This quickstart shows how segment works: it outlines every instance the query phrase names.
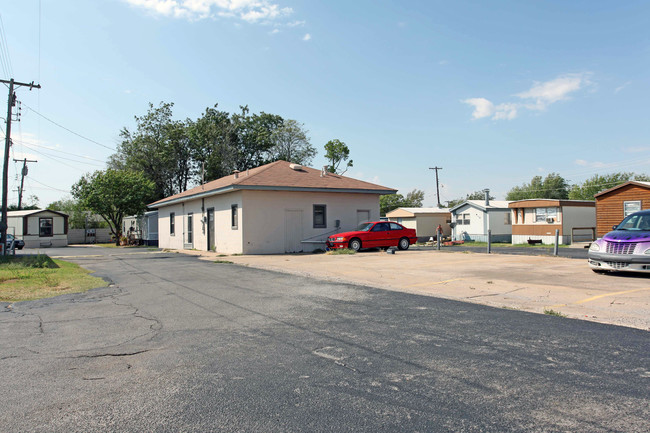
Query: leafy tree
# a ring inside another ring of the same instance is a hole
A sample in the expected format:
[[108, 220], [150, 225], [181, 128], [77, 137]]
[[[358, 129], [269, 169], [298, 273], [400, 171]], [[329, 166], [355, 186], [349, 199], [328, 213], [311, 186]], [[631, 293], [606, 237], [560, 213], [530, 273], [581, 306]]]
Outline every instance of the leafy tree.
[[197, 174], [200, 174], [201, 165], [203, 164], [204, 175], [206, 180], [213, 180], [227, 175], [233, 171], [230, 150], [231, 143], [235, 142], [230, 116], [228, 112], [218, 110], [216, 104], [212, 107], [208, 107], [202, 116], [194, 122], [188, 120], [188, 133], [190, 138], [193, 158], [197, 167]]
[[233, 170], [243, 171], [247, 169], [256, 167], [268, 162], [267, 156], [269, 151], [274, 145], [272, 138], [274, 131], [282, 125], [283, 121], [282, 117], [262, 112], [258, 114], [249, 115], [249, 110], [247, 106], [240, 106], [242, 112], [231, 116], [230, 153], [232, 157], [229, 162]]
[[25, 205], [21, 203], [21, 208], [19, 209], [17, 204], [14, 204], [8, 205], [8, 211], [25, 210], [36, 210], [40, 209], [39, 204], [39, 198], [35, 195], [30, 195], [25, 202], [30, 203]]
[[[467, 194], [465, 198], [460, 198], [453, 200], [449, 201], [447, 205], [448, 208], [452, 208], [468, 200], [484, 200], [485, 196], [485, 192], [481, 189], [470, 194]], [[495, 196], [490, 195], [489, 198], [490, 200], [494, 200]]]
[[272, 135], [273, 147], [269, 150], [271, 160], [284, 160], [303, 165], [311, 165], [312, 159], [316, 155], [317, 151], [311, 144], [307, 135], [308, 131], [304, 129], [304, 125], [294, 120], [290, 119], [284, 121], [282, 125], [275, 130]]
[[72, 188], [72, 195], [79, 201], [80, 205], [101, 216], [108, 224], [111, 231], [115, 238], [118, 245], [122, 234], [121, 232], [123, 217], [129, 215], [140, 215], [146, 210], [146, 206], [152, 199], [155, 193], [156, 185], [141, 172], [129, 171], [123, 171], [108, 169], [83, 176]]
[[552, 199], [567, 199], [569, 195], [569, 183], [557, 173], [549, 173], [543, 180], [541, 176], [535, 176], [529, 184], [524, 184], [521, 186], [517, 186], [511, 189], [506, 196], [506, 200], [517, 200], [541, 198]]
[[108, 228], [108, 224], [102, 220], [98, 220], [98, 216], [93, 214], [88, 210], [82, 206], [80, 202], [71, 198], [67, 197], [49, 204], [45, 209], [63, 212], [69, 216], [68, 221], [69, 227], [72, 229], [97, 228]]
[[[341, 175], [345, 173], [349, 168], [353, 166], [353, 160], [348, 160], [350, 151], [346, 144], [337, 139], [334, 139], [327, 142], [324, 147], [326, 152], [325, 157], [330, 163], [327, 171]], [[347, 163], [344, 170], [339, 171], [339, 165], [347, 160]]]
[[173, 103], [167, 103], [161, 102], [159, 107], [155, 107], [150, 102], [148, 112], [143, 116], [135, 116], [136, 124], [136, 130], [132, 132], [124, 127], [120, 134], [122, 141], [118, 146], [118, 152], [110, 157], [109, 164], [110, 169], [140, 171], [155, 184], [156, 198], [162, 198], [186, 190], [189, 182], [196, 171], [196, 166], [193, 162], [191, 144], [186, 126], [183, 122], [172, 120], [172, 111]]
[[602, 175], [597, 174], [586, 180], [581, 184], [577, 185], [573, 185], [569, 193], [569, 198], [573, 200], [595, 200], [594, 195], [606, 189], [612, 188], [625, 182], [631, 180], [646, 181], [650, 180], [649, 176], [641, 174], [636, 174], [629, 172], [619, 172]]
[[415, 189], [407, 194], [405, 198], [402, 194], [396, 194], [382, 195], [380, 198], [380, 215], [386, 216], [386, 213], [400, 207], [422, 207], [422, 203], [424, 199], [424, 191]]

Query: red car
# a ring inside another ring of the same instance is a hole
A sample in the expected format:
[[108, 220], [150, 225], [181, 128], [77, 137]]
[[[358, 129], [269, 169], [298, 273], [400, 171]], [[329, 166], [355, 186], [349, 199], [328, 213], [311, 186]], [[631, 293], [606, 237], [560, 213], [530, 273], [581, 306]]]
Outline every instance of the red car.
[[378, 222], [371, 222], [361, 223], [355, 231], [345, 232], [332, 235], [327, 240], [326, 245], [330, 248], [334, 249], [343, 248], [349, 248], [357, 251], [363, 248], [384, 248], [397, 246], [400, 250], [407, 250], [411, 244], [415, 243], [417, 239], [415, 230], [406, 228], [395, 222], [380, 221]]

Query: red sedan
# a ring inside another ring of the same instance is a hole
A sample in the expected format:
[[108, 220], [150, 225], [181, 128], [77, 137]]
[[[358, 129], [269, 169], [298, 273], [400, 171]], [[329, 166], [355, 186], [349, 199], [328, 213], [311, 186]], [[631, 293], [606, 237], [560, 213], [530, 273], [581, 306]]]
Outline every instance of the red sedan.
[[327, 240], [326, 245], [330, 248], [334, 249], [341, 248], [349, 248], [357, 251], [363, 248], [384, 248], [397, 246], [400, 250], [407, 250], [411, 244], [415, 243], [417, 239], [415, 230], [406, 228], [395, 222], [380, 221], [378, 222], [368, 222], [360, 224], [355, 231], [345, 232], [332, 235]]

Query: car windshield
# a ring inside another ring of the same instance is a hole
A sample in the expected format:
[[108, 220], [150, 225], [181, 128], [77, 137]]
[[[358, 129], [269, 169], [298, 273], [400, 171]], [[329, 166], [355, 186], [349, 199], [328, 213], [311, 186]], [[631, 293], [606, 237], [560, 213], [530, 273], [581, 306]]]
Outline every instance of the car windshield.
[[371, 223], [365, 222], [367, 223], [363, 223], [359, 224], [356, 230], [359, 231], [369, 231], [370, 229], [373, 225], [373, 223]]
[[650, 214], [632, 214], [627, 217], [617, 226], [617, 230], [642, 231], [650, 231]]

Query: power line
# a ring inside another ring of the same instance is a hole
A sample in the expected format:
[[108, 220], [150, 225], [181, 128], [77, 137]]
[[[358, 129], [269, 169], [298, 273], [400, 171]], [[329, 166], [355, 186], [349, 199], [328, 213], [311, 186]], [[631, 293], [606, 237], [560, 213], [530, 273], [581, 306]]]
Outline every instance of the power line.
[[40, 113], [25, 104], [23, 104], [26, 108], [44, 119], [57, 126], [77, 136], [90, 142], [110, 150], [112, 151], [116, 151], [116, 149], [112, 148], [82, 135], [62, 125]]
[[31, 176], [30, 180], [35, 182], [39, 184], [48, 189], [54, 190], [66, 193], [70, 193], [69, 189], [68, 191], [52, 187], [41, 182], [40, 182], [32, 177]]
[[0, 60], [2, 63], [4, 73], [5, 71], [5, 76], [8, 78], [13, 75], [13, 70], [11, 60], [9, 54], [8, 47], [8, 43], [4, 29], [4, 25], [1, 14], [0, 16]]
[[[53, 155], [34, 149], [30, 149], [38, 154], [55, 159], [53, 161], [63, 165], [84, 172], [88, 170], [81, 168], [65, 163], [59, 160], [65, 160], [78, 163], [82, 163], [99, 167], [102, 166], [95, 164], [91, 164], [80, 161], [58, 156]], [[29, 146], [22, 143], [26, 146], [29, 147]]]
[[[26, 142], [21, 140], [12, 139], [13, 142], [23, 145], [31, 149], [31, 148], [36, 147], [46, 149], [51, 151], [65, 154], [75, 156], [97, 162], [105, 163], [105, 161], [97, 159], [82, 155], [78, 155], [74, 153], [64, 151], [46, 146], [40, 145], [33, 143]], [[81, 160], [76, 162], [82, 162]]]

